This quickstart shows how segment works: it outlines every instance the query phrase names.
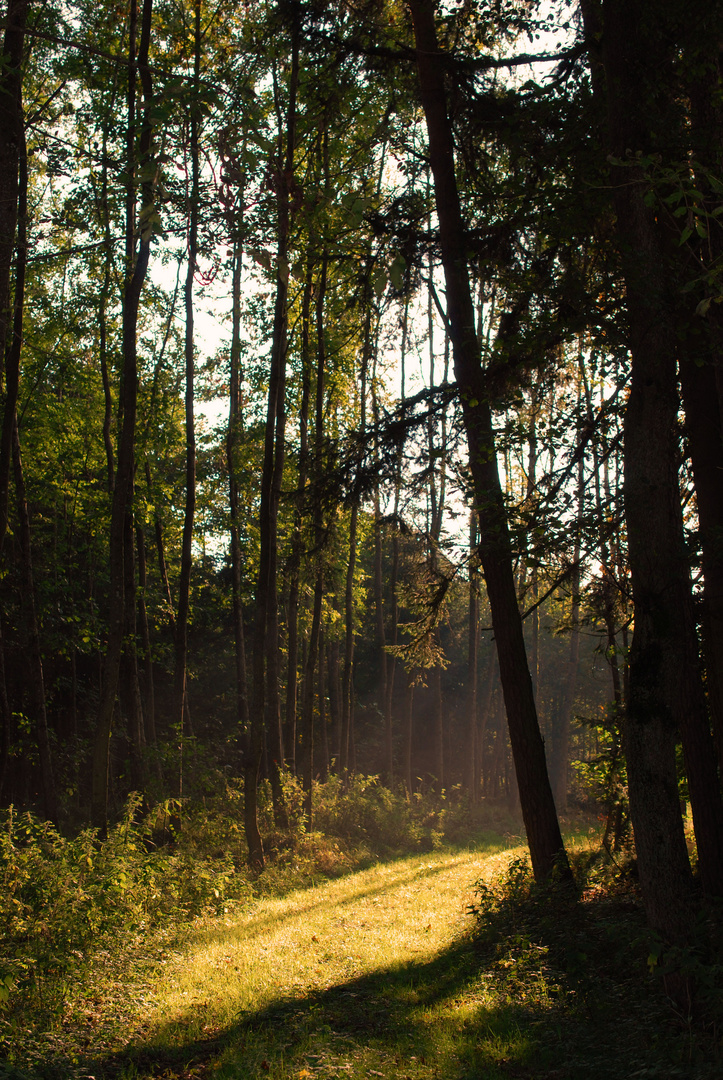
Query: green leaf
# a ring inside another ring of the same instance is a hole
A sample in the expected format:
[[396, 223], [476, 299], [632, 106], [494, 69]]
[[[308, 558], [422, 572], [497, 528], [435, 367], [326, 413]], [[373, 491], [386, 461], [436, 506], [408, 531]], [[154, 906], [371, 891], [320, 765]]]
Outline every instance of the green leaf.
[[387, 282], [387, 274], [385, 268], [379, 268], [376, 272], [372, 280], [372, 283], [377, 300], [381, 299], [386, 288]]
[[392, 263], [389, 268], [389, 277], [393, 286], [397, 291], [401, 291], [403, 287], [406, 267], [406, 261], [402, 255], [398, 254]]
[[690, 226], [686, 226], [681, 235], [679, 242], [679, 246], [682, 246], [692, 236], [693, 230]]

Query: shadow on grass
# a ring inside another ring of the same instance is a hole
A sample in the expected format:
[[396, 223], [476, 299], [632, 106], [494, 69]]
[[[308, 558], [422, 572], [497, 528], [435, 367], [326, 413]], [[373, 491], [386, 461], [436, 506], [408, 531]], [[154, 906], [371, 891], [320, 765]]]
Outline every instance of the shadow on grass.
[[[578, 904], [565, 928], [576, 962], [563, 978], [555, 980], [556, 968], [544, 969], [545, 943], [522, 943], [517, 973], [507, 979], [504, 964], [515, 960], [492, 960], [490, 951], [464, 937], [433, 959], [403, 963], [300, 996], [282, 998], [266, 1007], [240, 1015], [235, 1023], [205, 1035], [198, 1005], [160, 1029], [145, 1043], [87, 1065], [93, 1077], [169, 1078], [217, 1077], [236, 1080], [329, 1077], [383, 1077], [404, 1080], [630, 1080], [719, 1078], [720, 1063], [704, 1060], [690, 1033], [675, 1023], [660, 993], [638, 975], [640, 956], [616, 977], [623, 950], [630, 956], [637, 921], [616, 924], [613, 941]], [[578, 950], [588, 940], [589, 956]]]

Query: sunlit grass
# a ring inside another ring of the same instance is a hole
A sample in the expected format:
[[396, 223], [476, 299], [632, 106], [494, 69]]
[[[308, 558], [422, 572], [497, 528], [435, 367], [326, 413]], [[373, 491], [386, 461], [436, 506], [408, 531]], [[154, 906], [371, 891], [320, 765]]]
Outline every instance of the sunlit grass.
[[479, 876], [496, 874], [509, 858], [509, 851], [493, 853], [462, 853], [436, 852], [378, 865], [359, 873], [276, 898], [260, 900], [251, 912], [203, 927], [188, 944], [187, 954], [176, 962], [157, 989], [158, 1004], [150, 1021], [151, 1029], [161, 1033], [163, 1041], [189, 1040], [213, 1029], [224, 1028], [277, 1002], [304, 998], [382, 970], [433, 957], [450, 945], [468, 924], [467, 907], [472, 898], [471, 885]]
[[[445, 846], [427, 853], [391, 859], [327, 881], [312, 870], [305, 888], [297, 887], [302, 867], [291, 867], [285, 886], [282, 864], [273, 865], [255, 883], [253, 892], [219, 903], [219, 910], [140, 938], [124, 979], [121, 969], [123, 946], [108, 955], [108, 971], [93, 966], [94, 987], [86, 986], [69, 1021], [62, 1071], [35, 1070], [45, 1080], [74, 1080], [91, 1075], [98, 1080], [210, 1080], [296, 1080], [379, 1077], [397, 1080], [626, 1080], [633, 1076], [711, 1078], [717, 1073], [686, 1071], [696, 1049], [671, 1028], [665, 1000], [654, 992], [645, 964], [644, 925], [636, 904], [615, 907], [595, 888], [577, 905], [569, 894], [531, 893], [522, 860], [528, 853], [519, 836], [479, 836], [476, 849]], [[598, 829], [586, 821], [568, 833], [565, 844], [580, 868], [599, 843]], [[470, 936], [477, 925], [467, 908], [483, 903], [474, 886], [481, 879], [491, 884], [482, 908], [491, 913], [481, 938]], [[590, 898], [600, 893], [604, 904], [595, 912]], [[69, 1052], [72, 1030], [79, 1051]], [[86, 1051], [76, 1040], [86, 1030]]]

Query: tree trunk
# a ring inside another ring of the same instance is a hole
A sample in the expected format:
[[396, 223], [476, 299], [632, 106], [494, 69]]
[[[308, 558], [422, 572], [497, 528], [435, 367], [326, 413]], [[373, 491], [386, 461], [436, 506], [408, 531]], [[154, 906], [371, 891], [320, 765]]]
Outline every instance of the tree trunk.
[[137, 616], [136, 571], [134, 549], [134, 528], [132, 507], [133, 487], [131, 482], [131, 491], [124, 524], [124, 638], [120, 672], [119, 693], [126, 720], [130, 755], [130, 777], [132, 790], [142, 792], [145, 787], [145, 769], [144, 754], [145, 750], [144, 723], [137, 657]]
[[[151, 28], [152, 0], [144, 0], [139, 51], [136, 63], [135, 42], [137, 15], [136, 0], [132, 0], [131, 7], [128, 86], [127, 181], [127, 238], [126, 249], [129, 259], [123, 303], [123, 367], [120, 403], [122, 418], [115, 486], [112, 499], [110, 545], [110, 577], [108, 635], [93, 754], [91, 819], [94, 826], [105, 832], [107, 825], [109, 754], [112, 723], [118, 680], [124, 625], [124, 523], [132, 484], [137, 398], [137, 327], [140, 298], [148, 267], [152, 231], [148, 223], [153, 208], [154, 182], [150, 169], [152, 145], [152, 83], [148, 60]], [[142, 183], [142, 219], [137, 255], [134, 251], [136, 154], [135, 147], [136, 76], [138, 72], [143, 87], [144, 115], [140, 144], [140, 165], [147, 178]]]
[[244, 738], [247, 734], [249, 719], [248, 691], [242, 595], [242, 580], [240, 534], [241, 515], [240, 510], [240, 493], [237, 472], [239, 468], [238, 454], [243, 426], [243, 415], [241, 405], [240, 338], [241, 316], [242, 246], [240, 236], [234, 239], [234, 261], [232, 291], [232, 331], [230, 385], [229, 390], [229, 419], [226, 446], [229, 492], [233, 611], [236, 681], [236, 711], [239, 730]]
[[682, 735], [704, 888], [719, 894], [723, 885], [721, 850], [723, 823], [713, 750], [700, 680], [691, 589], [685, 549], [678, 481], [676, 334], [671, 319], [673, 300], [667, 251], [653, 212], [645, 203], [646, 181], [642, 167], [632, 155], [654, 151], [661, 137], [665, 146], [677, 125], [672, 95], [666, 93], [672, 45], [667, 39], [666, 21], [651, 0], [610, 0], [604, 4], [604, 44], [610, 148], [616, 162], [611, 166], [618, 235], [625, 279], [632, 364], [631, 388], [624, 424], [625, 468], [624, 498], [636, 625], [630, 651], [630, 689], [625, 736], [630, 802], [642, 889], [650, 923], [670, 939], [684, 936], [689, 926], [690, 871], [679, 807], [675, 758], [676, 728]]
[[153, 659], [149, 625], [146, 602], [147, 588], [147, 568], [144, 531], [141, 523], [136, 523], [136, 545], [138, 568], [138, 583], [137, 604], [143, 647], [143, 684], [144, 688], [143, 703], [144, 738], [146, 743], [152, 746], [156, 746], [155, 705], [155, 697]]
[[29, 688], [30, 704], [35, 727], [42, 781], [44, 813], [49, 820], [58, 822], [58, 807], [52, 765], [45, 696], [42, 654], [35, 603], [35, 592], [32, 562], [30, 525], [25, 488], [17, 423], [13, 430], [13, 463], [20, 532], [23, 589], [22, 596], [23, 624], [31, 678]]
[[28, 5], [27, 0], [8, 0], [6, 24], [0, 73], [0, 376], [4, 375], [4, 408], [0, 438], [0, 551], [5, 538], [8, 520], [10, 468], [19, 384], [19, 350], [12, 356], [7, 354], [13, 319], [10, 295], [10, 280], [18, 213], [19, 177], [21, 158], [26, 157], [22, 100], [22, 66]]
[[566, 879], [571, 878], [547, 771], [543, 741], [539, 729], [513, 577], [510, 539], [497, 463], [490, 402], [482, 368], [466, 259], [466, 245], [455, 173], [452, 131], [446, 108], [443, 57], [438, 46], [431, 0], [409, 0], [414, 28], [421, 97], [426, 118], [447, 297], [450, 336], [452, 341], [455, 376], [459, 389], [480, 526], [480, 555], [489, 597], [522, 810], [535, 878], [543, 881], [555, 871]]
[[[291, 41], [291, 67], [286, 122], [286, 147], [284, 161], [278, 163], [274, 179], [277, 195], [277, 248], [276, 291], [259, 510], [260, 548], [253, 649], [251, 727], [248, 757], [247, 783], [255, 786], [266, 734], [275, 817], [280, 824], [284, 815], [279, 770], [284, 762], [280, 723], [277, 570], [277, 522], [283, 470], [285, 407], [284, 403], [287, 349], [288, 248], [292, 197], [296, 122], [296, 98], [299, 74], [300, 17], [298, 8], [294, 6], [292, 14]], [[263, 856], [257, 825], [252, 836], [247, 836], [251, 860], [263, 866]], [[253, 793], [247, 787], [247, 798]]]
[[301, 314], [302, 333], [301, 354], [302, 380], [302, 394], [300, 414], [300, 446], [297, 490], [294, 511], [294, 527], [291, 556], [289, 562], [289, 579], [286, 702], [284, 740], [287, 764], [293, 775], [296, 771], [298, 672], [298, 628], [300, 573], [303, 550], [302, 524], [303, 520], [302, 509], [308, 477], [309, 449], [308, 429], [311, 387], [310, 324], [313, 277], [312, 262], [308, 258]]
[[201, 37], [201, 0], [194, 0], [194, 61], [190, 115], [190, 139], [191, 185], [189, 204], [188, 260], [185, 287], [185, 411], [186, 469], [185, 502], [175, 641], [175, 669], [174, 673], [175, 719], [180, 734], [193, 735], [187, 703], [188, 624], [190, 604], [190, 588], [193, 563], [192, 549], [194, 521], [196, 505], [196, 447], [194, 405], [195, 346], [194, 337], [194, 310], [193, 289], [198, 257], [198, 230], [200, 206], [199, 153], [200, 104], [198, 100], [200, 89]]
[[469, 794], [471, 805], [476, 805], [479, 799], [479, 789], [477, 769], [478, 684], [479, 628], [479, 594], [478, 569], [476, 564], [477, 542], [477, 518], [475, 512], [471, 509], [469, 525], [468, 614], [467, 698], [467, 734], [465, 742], [465, 760], [464, 783]]

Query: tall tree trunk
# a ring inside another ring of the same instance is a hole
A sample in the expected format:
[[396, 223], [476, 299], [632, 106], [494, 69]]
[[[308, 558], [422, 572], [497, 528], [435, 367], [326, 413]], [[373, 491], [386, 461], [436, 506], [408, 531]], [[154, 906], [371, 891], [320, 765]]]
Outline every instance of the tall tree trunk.
[[[686, 332], [681, 334], [679, 370], [689, 448], [695, 483], [703, 570], [702, 625], [708, 696], [720, 773], [723, 777], [723, 553], [720, 546], [723, 533], [723, 321], [719, 303], [711, 303], [711, 283], [704, 277], [697, 293], [681, 292], [679, 318]], [[723, 103], [720, 90], [723, 71], [720, 43], [723, 27], [719, 7], [696, 0], [690, 6], [689, 35], [683, 63], [683, 81], [690, 104], [688, 116], [691, 161], [697, 189], [704, 195], [703, 213], [710, 215], [705, 238], [694, 232], [682, 251], [692, 252], [682, 269], [681, 285], [699, 277], [701, 265], [709, 267], [719, 265], [723, 256], [723, 238], [712, 220], [720, 205], [719, 180], [723, 163]], [[694, 298], [708, 304], [705, 316], [700, 318]]]
[[229, 420], [226, 445], [229, 491], [232, 578], [236, 687], [236, 711], [239, 730], [246, 737], [249, 721], [248, 689], [242, 595], [242, 576], [240, 536], [241, 515], [240, 510], [240, 492], [237, 472], [239, 468], [238, 456], [243, 426], [243, 415], [241, 405], [241, 377], [240, 366], [241, 340], [240, 336], [241, 318], [242, 240], [238, 235], [234, 240], [234, 261], [232, 291], [232, 331], [229, 400]]
[[604, 57], [606, 69], [610, 150], [624, 165], [612, 166], [619, 244], [623, 260], [632, 362], [631, 387], [624, 424], [625, 468], [624, 496], [635, 618], [630, 657], [630, 696], [627, 709], [626, 745], [631, 813], [648, 920], [663, 933], [674, 938], [686, 930], [689, 868], [678, 804], [675, 764], [676, 728], [681, 732], [703, 887], [718, 896], [723, 890], [723, 811], [700, 675], [691, 584], [685, 548], [678, 471], [676, 332], [671, 322], [674, 284], [670, 276], [671, 256], [653, 210], [645, 204], [645, 179], [641, 165], [626, 155], [654, 151], [661, 140], [665, 146], [677, 127], [677, 106], [667, 88], [673, 49], [666, 20], [652, 0], [609, 0], [604, 5]]
[[13, 432], [13, 462], [17, 504], [20, 527], [20, 540], [23, 584], [22, 601], [24, 633], [28, 655], [30, 674], [29, 693], [31, 710], [34, 721], [42, 781], [44, 813], [48, 819], [58, 822], [58, 805], [52, 767], [49, 733], [47, 719], [41, 645], [36, 611], [31, 546], [31, 536], [18, 430], [16, 422]]
[[[356, 570], [358, 518], [359, 507], [356, 499], [351, 507], [349, 529], [349, 551], [345, 582], [344, 627], [344, 659], [342, 679], [341, 728], [341, 755], [340, 766], [343, 776], [351, 771], [353, 763], [353, 712], [354, 708], [353, 673], [355, 639], [354, 616], [354, 579]], [[370, 302], [368, 297], [361, 362], [359, 439], [364, 439], [366, 427], [366, 400], [368, 367], [372, 349], [371, 319], [372, 315]]]
[[[151, 171], [153, 93], [148, 58], [151, 30], [152, 0], [143, 0], [140, 42], [136, 61], [135, 43], [137, 20], [136, 0], [131, 0], [128, 82], [128, 100], [126, 230], [127, 277], [123, 300], [123, 365], [120, 401], [122, 417], [115, 485], [112, 502], [109, 561], [110, 575], [108, 635], [93, 754], [91, 819], [94, 826], [104, 831], [107, 825], [109, 755], [112, 723], [118, 680], [124, 625], [124, 523], [132, 483], [137, 401], [137, 327], [140, 298], [148, 267], [152, 232], [150, 222], [152, 213], [155, 181]], [[143, 89], [144, 113], [140, 144], [140, 165], [143, 172], [140, 240], [135, 254], [136, 158], [135, 142], [136, 126], [136, 77], [138, 73]]]
[[[280, 822], [284, 813], [279, 771], [283, 761], [278, 677], [279, 671], [277, 572], [277, 522], [283, 470], [285, 407], [284, 403], [287, 344], [288, 251], [296, 132], [296, 99], [299, 75], [300, 15], [298, 7], [294, 6], [291, 15], [291, 67], [286, 118], [286, 144], [283, 162], [278, 162], [274, 179], [277, 193], [277, 252], [276, 291], [259, 510], [260, 549], [253, 645], [252, 700], [249, 743], [245, 769], [246, 797], [254, 799], [266, 732], [275, 815]], [[257, 867], [263, 866], [263, 850], [257, 824], [253, 826], [247, 812], [246, 823], [250, 862]]]
[[465, 755], [464, 784], [469, 794], [471, 805], [476, 805], [479, 799], [479, 789], [477, 769], [478, 750], [477, 743], [478, 713], [478, 672], [479, 638], [479, 575], [476, 561], [477, 555], [477, 515], [471, 509], [469, 523], [468, 605], [467, 703], [467, 730], [464, 748]]
[[0, 614], [0, 806], [6, 806], [6, 791], [10, 746], [12, 734], [12, 711], [10, 707], [7, 690], [5, 655], [5, 639], [2, 628], [2, 618]]
[[[58, 820], [58, 806], [53, 774], [45, 695], [42, 655], [38, 622], [36, 613], [30, 523], [22, 462], [17, 416], [14, 411], [11, 435], [13, 467], [19, 525], [22, 574], [22, 619], [30, 672], [30, 710], [34, 719], [43, 790], [44, 813], [51, 820]], [[27, 226], [28, 167], [22, 105], [21, 86], [18, 81], [15, 101], [19, 121], [15, 162], [17, 181], [15, 206], [17, 229], [17, 253], [11, 334], [9, 344], [5, 333], [7, 376], [6, 410], [11, 397], [10, 382], [15, 381], [15, 402], [17, 398], [22, 350], [26, 271], [28, 249]], [[2, 695], [6, 699], [6, 689], [3, 684]], [[1, 675], [4, 681], [4, 663]]]
[[291, 556], [289, 560], [289, 590], [287, 622], [288, 635], [287, 644], [287, 669], [284, 738], [286, 761], [293, 775], [296, 771], [298, 672], [298, 627], [300, 575], [303, 546], [302, 528], [303, 518], [303, 505], [308, 476], [309, 452], [308, 430], [311, 388], [310, 326], [313, 279], [313, 269], [310, 257], [307, 266], [301, 313], [301, 337], [302, 396], [299, 420], [300, 426], [300, 446], [297, 491], [294, 512], [294, 525]]
[[24, 121], [22, 103], [22, 67], [28, 0], [8, 0], [7, 15], [0, 72], [0, 377], [0, 383], [4, 383], [4, 408], [0, 438], [0, 551], [6, 534], [8, 519], [10, 468], [19, 384], [19, 368], [20, 352], [6, 357], [13, 321], [10, 288], [11, 269], [15, 244], [18, 207], [20, 158], [25, 156]]
[[132, 503], [133, 485], [131, 480], [131, 490], [124, 523], [124, 611], [125, 629], [121, 664], [120, 695], [126, 717], [131, 765], [130, 776], [132, 789], [141, 793], [145, 787], [145, 747], [144, 722], [137, 657], [137, 601], [134, 547], [135, 538]]
[[192, 736], [187, 688], [188, 625], [190, 604], [190, 590], [193, 561], [192, 550], [194, 521], [196, 505], [196, 447], [194, 405], [195, 346], [194, 337], [194, 308], [193, 289], [198, 257], [198, 231], [200, 207], [199, 150], [200, 104], [198, 97], [200, 89], [201, 37], [201, 0], [194, 0], [194, 32], [192, 98], [190, 109], [190, 140], [191, 188], [189, 202], [188, 260], [185, 287], [185, 411], [186, 469], [185, 502], [175, 641], [175, 670], [174, 674], [175, 720], [180, 733]]
[[320, 777], [322, 782], [326, 782], [329, 776], [330, 768], [330, 758], [329, 739], [326, 709], [325, 664], [325, 642], [323, 629], [320, 631], [317, 681], [318, 689], [319, 721], [319, 730], [321, 737], [321, 750]]
[[407, 801], [411, 800], [414, 789], [412, 764], [414, 701], [414, 678], [412, 672], [408, 670], [406, 679], [403, 709], [402, 728], [402, 776], [406, 791]]
[[328, 678], [332, 757], [336, 763], [336, 772], [341, 773], [341, 704], [339, 644], [337, 640], [327, 641], [327, 668]]
[[456, 380], [459, 388], [480, 526], [480, 555], [489, 597], [521, 804], [535, 879], [544, 880], [556, 870], [564, 878], [571, 877], [554, 804], [538, 722], [513, 577], [510, 539], [496, 455], [491, 406], [482, 368], [466, 259], [466, 244], [455, 174], [452, 130], [447, 111], [444, 81], [445, 61], [439, 49], [434, 22], [434, 6], [431, 0], [408, 0], [413, 22], [422, 103], [426, 118], [447, 297], [447, 306]]
[[[314, 544], [316, 552], [316, 570], [311, 631], [305, 674], [305, 689], [303, 707], [304, 766], [302, 776], [308, 827], [312, 829], [313, 817], [312, 799], [314, 768], [314, 672], [318, 656], [319, 662], [319, 709], [324, 761], [324, 775], [328, 774], [329, 758], [324, 703], [323, 678], [323, 652], [321, 626], [324, 585], [323, 530], [323, 512], [321, 500], [316, 498], [314, 510]], [[329, 254], [326, 247], [323, 252], [319, 279], [316, 292], [315, 313], [317, 357], [315, 383], [313, 468], [315, 482], [320, 483], [324, 469], [324, 413], [326, 350], [324, 315]], [[324, 133], [324, 168], [326, 184], [328, 188], [328, 140]]]
[[143, 647], [143, 684], [144, 688], [143, 703], [144, 737], [147, 744], [156, 746], [155, 705], [155, 695], [153, 661], [149, 622], [146, 603], [147, 587], [147, 569], [145, 539], [142, 525], [139, 521], [136, 525], [136, 545], [138, 568], [138, 583], [137, 604]]

